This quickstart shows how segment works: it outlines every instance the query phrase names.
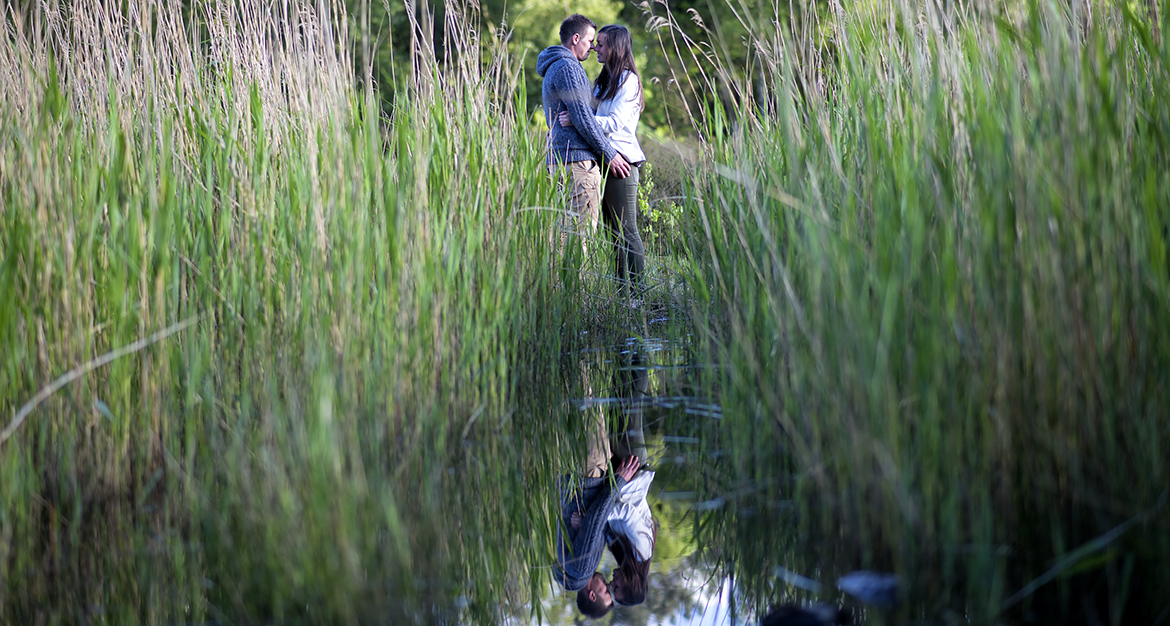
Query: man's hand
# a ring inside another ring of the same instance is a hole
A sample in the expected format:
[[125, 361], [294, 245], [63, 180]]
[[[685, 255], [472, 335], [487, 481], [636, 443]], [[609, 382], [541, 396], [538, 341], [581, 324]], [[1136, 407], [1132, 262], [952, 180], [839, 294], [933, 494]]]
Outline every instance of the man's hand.
[[571, 514], [570, 521], [570, 525], [573, 530], [579, 530], [582, 522], [583, 517], [580, 511], [575, 511]]
[[635, 456], [631, 456], [624, 460], [616, 471], [616, 473], [628, 482], [632, 479], [639, 469], [639, 459]]
[[567, 111], [562, 111], [558, 116], [558, 120], [559, 124], [563, 127], [572, 127], [573, 123], [571, 117]]
[[614, 159], [608, 162], [610, 172], [617, 178], [624, 178], [628, 176], [632, 168], [620, 153], [616, 153]]

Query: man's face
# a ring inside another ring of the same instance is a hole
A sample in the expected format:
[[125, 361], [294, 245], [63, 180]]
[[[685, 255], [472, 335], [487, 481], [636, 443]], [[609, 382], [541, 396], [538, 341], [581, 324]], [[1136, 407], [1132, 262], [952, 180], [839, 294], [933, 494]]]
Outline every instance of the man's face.
[[596, 35], [596, 29], [590, 26], [586, 28], [585, 32], [581, 34], [573, 36], [573, 40], [568, 47], [577, 59], [582, 62], [587, 59], [593, 47], [593, 43]]
[[604, 65], [608, 60], [609, 50], [606, 44], [606, 36], [603, 34], [597, 36], [595, 48], [597, 53], [597, 62]]
[[587, 585], [590, 599], [595, 601], [599, 599], [603, 601], [606, 605], [612, 605], [613, 601], [612, 596], [603, 577], [599, 575], [594, 575]]

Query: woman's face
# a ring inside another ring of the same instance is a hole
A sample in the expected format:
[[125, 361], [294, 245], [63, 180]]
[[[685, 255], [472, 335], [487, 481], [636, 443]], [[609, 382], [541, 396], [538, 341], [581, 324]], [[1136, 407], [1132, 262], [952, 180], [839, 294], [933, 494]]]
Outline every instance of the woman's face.
[[609, 588], [612, 595], [616, 598], [624, 598], [624, 573], [620, 570], [614, 570]]
[[597, 54], [597, 60], [600, 64], [604, 64], [607, 62], [609, 50], [607, 45], [607, 36], [604, 34], [598, 34], [595, 46]]

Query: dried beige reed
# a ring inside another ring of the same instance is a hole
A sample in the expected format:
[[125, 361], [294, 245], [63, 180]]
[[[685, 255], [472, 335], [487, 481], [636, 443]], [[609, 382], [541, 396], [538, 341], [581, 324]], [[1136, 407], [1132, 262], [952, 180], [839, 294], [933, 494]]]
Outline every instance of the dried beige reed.
[[[121, 4], [89, 0], [61, 3], [44, 0], [24, 16], [9, 5], [3, 12], [3, 40], [0, 44], [0, 79], [16, 88], [3, 90], [0, 100], [24, 125], [34, 122], [55, 64], [58, 85], [78, 123], [96, 130], [108, 126], [112, 112], [125, 127], [141, 126], [161, 136], [164, 118], [191, 111], [204, 120], [248, 119], [256, 100], [263, 117], [265, 135], [271, 149], [278, 149], [290, 133], [314, 132], [323, 127], [343, 128], [356, 101], [344, 6], [337, 1], [204, 0], [185, 15], [180, 5], [164, 0], [129, 0]], [[184, 143], [184, 128], [175, 128], [177, 145]]]

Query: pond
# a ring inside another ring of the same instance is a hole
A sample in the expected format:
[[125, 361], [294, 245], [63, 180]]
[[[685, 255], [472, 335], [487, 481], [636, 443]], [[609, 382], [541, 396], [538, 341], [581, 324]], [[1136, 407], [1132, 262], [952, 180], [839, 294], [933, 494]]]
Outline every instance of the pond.
[[[899, 474], [891, 464], [922, 455], [912, 448], [895, 460], [888, 452], [888, 423], [830, 433], [813, 409], [799, 418], [807, 432], [857, 445], [811, 454], [752, 393], [729, 397], [745, 371], [719, 362], [681, 310], [657, 302], [646, 310], [611, 310], [577, 303], [536, 320], [548, 325], [509, 346], [491, 344], [465, 358], [427, 352], [449, 336], [422, 315], [408, 348], [373, 346], [343, 358], [316, 349], [292, 359], [283, 342], [259, 342], [249, 351], [236, 350], [231, 327], [194, 326], [180, 344], [125, 366], [129, 378], [156, 357], [171, 359], [178, 382], [146, 409], [103, 391], [87, 416], [81, 395], [58, 398], [57, 410], [27, 424], [30, 445], [6, 456], [2, 529], [7, 529], [2, 606], [11, 623], [416, 624], [575, 624], [589, 621], [577, 607], [578, 587], [601, 575], [595, 594], [624, 596], [599, 621], [612, 624], [983, 623], [1007, 614], [1009, 623], [1047, 623], [1051, 615], [1080, 615], [1072, 601], [1128, 600], [1136, 612], [1165, 605], [1142, 577], [1156, 572], [1162, 500], [1144, 498], [1099, 520], [1037, 489], [1036, 508], [1052, 507], [1048, 518], [1009, 524], [1000, 520], [1009, 505], [963, 494], [993, 485], [1000, 475], [946, 477]], [[589, 468], [599, 468], [594, 485], [618, 493], [577, 579], [568, 585], [557, 536], [575, 537], [568, 495], [588, 483]], [[851, 451], [874, 451], [879, 474], [858, 472]], [[608, 480], [630, 455], [638, 457], [623, 485]], [[105, 457], [92, 452], [96, 442], [130, 448]], [[961, 449], [962, 439], [940, 428], [951, 449]], [[138, 406], [140, 421], [125, 420], [124, 408]], [[435, 366], [460, 360], [457, 372]], [[630, 583], [643, 575], [644, 596]], [[752, 372], [759, 394], [766, 378]]]
[[[709, 373], [717, 364], [695, 362], [692, 338], [630, 337], [592, 343], [584, 334], [583, 345], [564, 356], [576, 365], [568, 370], [580, 378], [566, 386], [585, 392], [565, 399], [569, 412], [594, 434], [567, 464], [577, 466], [566, 478], [586, 473], [601, 447], [613, 460], [608, 476], [619, 475], [623, 459], [636, 455], [641, 466], [631, 480], [610, 495], [618, 503], [607, 512], [603, 549], [594, 567], [601, 580], [590, 580], [582, 591], [604, 611], [598, 619], [609, 624], [689, 624], [704, 625], [753, 623], [762, 616], [749, 598], [737, 597], [736, 570], [704, 529], [728, 509], [737, 507], [735, 492], [707, 499], [702, 495], [720, 491], [718, 466], [729, 453], [718, 446], [722, 409], [715, 398], [699, 393], [702, 372]], [[576, 593], [561, 581], [562, 570], [550, 562], [535, 568], [543, 590], [536, 607], [525, 605], [532, 615], [516, 619], [520, 623], [543, 624], [581, 623], [585, 618]], [[786, 554], [774, 554], [777, 577], [764, 583], [791, 608], [803, 606], [796, 619], [817, 619], [802, 609], [826, 611], [837, 606], [809, 601], [819, 583], [784, 568]], [[573, 492], [580, 499], [582, 487], [560, 489], [560, 499], [550, 499], [549, 507], [558, 511]], [[622, 597], [640, 585], [626, 582], [630, 571], [636, 576], [644, 576], [644, 596]], [[623, 532], [642, 536], [642, 547], [629, 556], [632, 543]], [[573, 520], [566, 518], [564, 529], [572, 536]], [[753, 490], [747, 486], [740, 486], [741, 495]], [[596, 442], [604, 435], [608, 448]], [[775, 624], [819, 622], [779, 621]], [[565, 560], [575, 561], [570, 549]]]

